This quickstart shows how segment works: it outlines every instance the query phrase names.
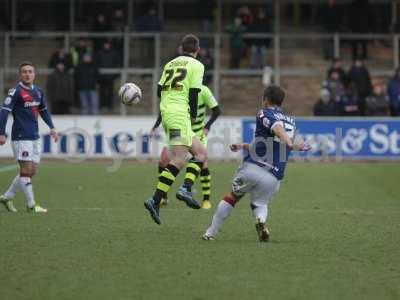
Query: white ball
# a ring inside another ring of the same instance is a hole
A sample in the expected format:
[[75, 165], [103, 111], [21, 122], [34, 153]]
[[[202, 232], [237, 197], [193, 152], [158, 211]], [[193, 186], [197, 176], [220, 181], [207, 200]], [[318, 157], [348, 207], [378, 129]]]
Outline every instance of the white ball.
[[126, 105], [131, 105], [136, 104], [140, 102], [142, 98], [142, 92], [141, 90], [136, 84], [132, 83], [124, 83], [119, 90], [119, 96], [121, 100], [122, 103]]

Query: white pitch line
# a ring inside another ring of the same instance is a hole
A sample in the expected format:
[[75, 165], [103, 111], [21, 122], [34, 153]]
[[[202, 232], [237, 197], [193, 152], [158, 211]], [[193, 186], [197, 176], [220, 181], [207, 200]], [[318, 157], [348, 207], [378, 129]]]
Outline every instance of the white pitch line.
[[8, 166], [0, 167], [0, 173], [11, 171], [16, 169], [19, 167], [16, 165], [10, 165]]
[[[336, 211], [321, 209], [290, 209], [285, 212], [298, 214], [311, 213], [335, 214], [346, 215], [346, 214], [351, 215], [357, 214], [362, 215], [376, 215], [387, 214], [391, 215], [400, 213], [400, 210], [393, 210], [390, 212], [367, 210], [360, 209], [358, 210], [350, 210]], [[106, 210], [113, 211], [127, 211], [135, 209], [133, 208], [112, 208], [90, 207], [82, 207], [60, 208], [51, 208], [50, 206], [49, 211], [55, 211], [59, 210], [64, 211], [70, 210], [81, 211], [108, 211]], [[161, 208], [161, 211], [179, 212], [184, 211], [193, 211], [192, 209], [184, 207], [180, 208], [179, 206], [175, 208]], [[209, 210], [199, 209], [202, 211], [209, 212], [214, 210]], [[199, 210], [193, 210], [198, 212]]]
[[[400, 210], [396, 210], [389, 212], [362, 210], [335, 211], [319, 209], [291, 209], [286, 211], [287, 213], [292, 214], [300, 214], [317, 213], [337, 215], [345, 215], [352, 216], [356, 215], [365, 216], [396, 215], [400, 215]], [[53, 212], [62, 211], [68, 211], [97, 212], [104, 213], [107, 211], [130, 211], [135, 209], [131, 207], [129, 208], [126, 207], [122, 208], [115, 208], [87, 207], [55, 208], [49, 207], [49, 213]], [[178, 207], [174, 208], [161, 208], [161, 211], [172, 213], [182, 213], [182, 211], [192, 211], [202, 213], [213, 213], [213, 210], [203, 210], [205, 209], [195, 210], [184, 207]]]
[[88, 208], [82, 207], [73, 207], [69, 208], [49, 208], [49, 210], [83, 210], [96, 211], [113, 209], [116, 210], [122, 210], [122, 208], [109, 208], [91, 207], [86, 207]]
[[[109, 208], [91, 207], [81, 207], [63, 208], [51, 208], [50, 206], [49, 210], [73, 210], [92, 211], [113, 210], [122, 210], [126, 211], [128, 210], [132, 210], [135, 208]], [[187, 210], [189, 211], [194, 209], [186, 208], [163, 208], [160, 210], [165, 211], [177, 211]]]

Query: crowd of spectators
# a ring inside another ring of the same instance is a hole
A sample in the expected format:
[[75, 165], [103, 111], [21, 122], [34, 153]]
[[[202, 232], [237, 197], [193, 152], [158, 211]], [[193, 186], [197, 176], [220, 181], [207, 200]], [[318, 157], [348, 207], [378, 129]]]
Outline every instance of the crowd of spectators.
[[265, 7], [258, 7], [255, 11], [250, 10], [248, 6], [244, 6], [239, 8], [233, 21], [232, 24], [228, 25], [225, 31], [230, 34], [230, 60], [229, 67], [235, 69], [240, 67], [242, 59], [250, 57], [250, 66], [253, 68], [261, 68], [265, 66], [267, 62], [267, 50], [270, 46], [271, 42], [271, 38], [249, 37], [242, 36], [247, 33], [252, 34], [267, 34], [272, 32], [272, 27], [271, 16], [267, 14]]
[[[319, 12], [320, 12], [317, 24], [322, 26], [324, 33], [349, 33], [357, 35], [360, 34], [386, 33], [398, 33], [400, 30], [400, 26], [399, 18], [394, 15], [392, 9], [390, 1], [384, 2], [365, 0], [354, 0], [347, 2], [336, 0], [329, 0], [320, 6]], [[341, 41], [341, 43], [349, 44], [353, 60], [359, 57], [366, 61], [369, 57], [368, 45], [373, 40], [369, 39], [356, 38], [349, 41]], [[330, 60], [334, 57], [333, 48], [333, 40], [327, 38], [323, 43], [323, 52], [325, 59]], [[383, 46], [387, 46], [386, 42], [382, 41]]]
[[[267, 10], [265, 6], [251, 9], [247, 6], [242, 6], [237, 11], [231, 23], [226, 27], [225, 31], [230, 34], [230, 68], [239, 68], [248, 58], [249, 62], [248, 65], [252, 68], [260, 68], [264, 67], [267, 61], [267, 51], [271, 44], [271, 38], [254, 38], [246, 37], [246, 34], [253, 34], [260, 33], [267, 34], [272, 32], [273, 26], [271, 10]], [[345, 3], [337, 0], [328, 0], [318, 5], [314, 5], [317, 17], [313, 18], [317, 21], [312, 25], [317, 25], [325, 33], [342, 33], [365, 34], [379, 32], [399, 31], [399, 29], [391, 28], [387, 21], [388, 17], [387, 12], [383, 13], [382, 7], [379, 8], [368, 0], [354, 0]], [[355, 38], [348, 42], [342, 40], [340, 44], [349, 44], [353, 60], [360, 58], [365, 61], [369, 58], [368, 51], [369, 40], [364, 38]], [[330, 60], [334, 58], [334, 50], [333, 39], [321, 39], [322, 52], [325, 59]], [[293, 11], [295, 3], [288, 3], [285, 7], [284, 11]], [[305, 10], [300, 10], [300, 22], [304, 22], [306, 18]], [[302, 7], [307, 4], [297, 4]]]
[[[62, 47], [56, 50], [51, 57], [48, 64], [48, 67], [55, 70], [48, 76], [47, 89], [49, 94], [50, 104], [54, 113], [59, 114], [68, 114], [73, 112], [73, 108], [79, 108], [75, 110], [84, 115], [95, 115], [99, 113], [107, 113], [112, 112], [114, 108], [115, 92], [115, 82], [119, 75], [115, 72], [100, 73], [99, 69], [113, 69], [122, 67], [123, 57], [123, 39], [117, 38], [96, 37], [92, 39], [86, 38], [79, 38], [69, 50]], [[98, 32], [121, 32], [125, 30], [127, 22], [124, 13], [122, 9], [116, 9], [109, 15], [103, 13], [99, 13], [95, 16], [91, 31]], [[162, 23], [157, 16], [154, 5], [150, 5], [146, 13], [141, 17], [137, 21], [132, 29], [144, 32], [162, 31]], [[145, 39], [143, 46], [148, 46], [145, 42], [152, 42]]]
[[[78, 106], [81, 114], [95, 115], [101, 112], [110, 112], [113, 110], [114, 94], [114, 83], [119, 74], [99, 74], [99, 68], [117, 68], [121, 67], [121, 57], [117, 50], [114, 48], [112, 40], [104, 39], [101, 46], [87, 39], [79, 39], [74, 47], [69, 51], [63, 48], [57, 49], [50, 59], [49, 63], [49, 67], [55, 70], [48, 76], [47, 86], [48, 94], [53, 112], [57, 114], [70, 114], [72, 107]], [[79, 103], [75, 103], [74, 99], [79, 99]]]
[[321, 116], [400, 116], [400, 69], [396, 70], [394, 75], [387, 84], [381, 80], [377, 80], [373, 85], [369, 70], [361, 58], [357, 58], [353, 62], [347, 73], [345, 70], [340, 59], [335, 59], [332, 64], [327, 73], [327, 78], [322, 84], [318, 101], [314, 104], [314, 115]]
[[[93, 39], [81, 38], [69, 49], [60, 48], [50, 57], [49, 66], [54, 70], [48, 77], [47, 89], [53, 112], [59, 114], [66, 114], [77, 111], [83, 114], [95, 114], [112, 112], [114, 108], [115, 84], [118, 74], [99, 72], [99, 69], [121, 68], [123, 59], [123, 38], [113, 38], [99, 37]], [[387, 84], [382, 80], [373, 82], [365, 62], [368, 58], [368, 45], [364, 39], [350, 41], [353, 62], [349, 69], [345, 70], [340, 59], [335, 59], [322, 85], [318, 101], [314, 107], [314, 114], [321, 116], [373, 116], [400, 115], [400, 70], [396, 70], [392, 79]], [[259, 34], [272, 33], [273, 25], [271, 11], [264, 6], [258, 7], [243, 6], [238, 9], [232, 22], [224, 29], [230, 36], [230, 68], [240, 68], [245, 60], [251, 68], [263, 68], [267, 63], [267, 56], [271, 43], [271, 38], [261, 38], [245, 34]], [[320, 23], [326, 32], [339, 32], [368, 33], [373, 31], [371, 20], [372, 11], [368, 0], [354, 0], [346, 6], [348, 19], [343, 20], [343, 4], [336, 0], [329, 0], [319, 8], [321, 18]], [[89, 31], [100, 32], [121, 32], [127, 29], [144, 32], [161, 32], [165, 27], [153, 3], [145, 8], [143, 15], [134, 19], [131, 28], [127, 28], [126, 10], [116, 9], [110, 12], [97, 13], [91, 20]], [[213, 18], [211, 12], [215, 7], [213, 1], [201, 0], [199, 12], [203, 31], [210, 31]], [[205, 84], [211, 84], [214, 61], [210, 48], [202, 47], [199, 58], [205, 65]], [[149, 55], [148, 60], [153, 63], [154, 38], [139, 38], [142, 52]], [[325, 39], [322, 47], [325, 58], [333, 59], [333, 40]], [[145, 57], [140, 57], [144, 61]]]

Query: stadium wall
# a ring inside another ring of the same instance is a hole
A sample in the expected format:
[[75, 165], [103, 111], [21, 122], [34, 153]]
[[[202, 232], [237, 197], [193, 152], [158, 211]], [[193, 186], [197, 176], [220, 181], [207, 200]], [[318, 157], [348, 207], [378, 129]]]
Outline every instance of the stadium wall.
[[[154, 136], [150, 137], [149, 133], [155, 121], [154, 117], [148, 116], [138, 117], [102, 116], [98, 117], [66, 116], [55, 116], [54, 121], [61, 135], [59, 143], [55, 145], [48, 134], [48, 129], [44, 123], [40, 122], [43, 157], [63, 159], [79, 162], [87, 158], [128, 158], [149, 159], [158, 157], [165, 142], [165, 137], [161, 127]], [[312, 146], [312, 150], [305, 155], [294, 155], [296, 159], [312, 158], [319, 159], [353, 159], [400, 160], [400, 119], [376, 118], [297, 118], [296, 122], [298, 129], [298, 135], [303, 137]], [[209, 135], [208, 141], [209, 157], [213, 159], [222, 160], [239, 158], [241, 154], [229, 152], [228, 144], [244, 141], [250, 142], [254, 133], [255, 123], [254, 118], [244, 117], [221, 117], [214, 125]], [[12, 157], [12, 150], [9, 142], [4, 146], [0, 148], [0, 157]], [[7, 135], [11, 133], [11, 120], [7, 127]]]

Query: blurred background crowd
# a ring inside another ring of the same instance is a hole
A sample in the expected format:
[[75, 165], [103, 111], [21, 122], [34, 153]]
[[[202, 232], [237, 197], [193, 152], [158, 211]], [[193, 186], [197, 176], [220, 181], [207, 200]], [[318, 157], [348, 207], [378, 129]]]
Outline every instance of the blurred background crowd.
[[[188, 24], [196, 23], [190, 30], [206, 34], [218, 32], [227, 34], [227, 47], [221, 46], [222, 57], [226, 59], [226, 68], [236, 70], [262, 70], [266, 67], [274, 67], [274, 38], [277, 32], [315, 33], [396, 34], [399, 30], [397, 19], [393, 17], [393, 2], [387, 1], [383, 4], [376, 1], [361, 0], [341, 1], [331, 0], [314, 2], [310, 1], [285, 1], [279, 13], [280, 20], [278, 25], [274, 1], [257, 1], [246, 4], [235, 1], [224, 5], [221, 22], [216, 21], [217, 1], [203, 0], [170, 4], [166, 0], [162, 7], [159, 1], [134, 1], [133, 11], [128, 9], [119, 1], [96, 1], [96, 6], [90, 1], [77, 1], [74, 25], [74, 30], [83, 32], [104, 33], [136, 32], [141, 33], [186, 32]], [[368, 67], [377, 45], [382, 48], [392, 50], [395, 45], [379, 40], [359, 38], [341, 42], [342, 53], [349, 53], [346, 58], [335, 55], [334, 39], [321, 39], [313, 53], [318, 52], [326, 70], [326, 78], [321, 78], [319, 86], [314, 88], [315, 93], [310, 112], [318, 116], [398, 116], [400, 112], [400, 70], [392, 67], [392, 76], [373, 76]], [[67, 49], [63, 40], [56, 41], [60, 46], [48, 57], [47, 68], [53, 70], [47, 75], [46, 86], [47, 92], [53, 112], [57, 114], [79, 113], [84, 114], [105, 114], [115, 112], [116, 94], [120, 78], [117, 69], [128, 67], [124, 63], [124, 40], [120, 37], [79, 37], [72, 41]], [[39, 3], [32, 1], [20, 0], [17, 5], [18, 14], [14, 25], [8, 12], [11, 8], [10, 1], [2, 0], [6, 9], [0, 13], [0, 28], [4, 31], [15, 29], [19, 31], [69, 31], [71, 24], [68, 1], [46, 1]], [[154, 38], [145, 35], [135, 40], [139, 46], [137, 60], [128, 63], [131, 68], [150, 68], [154, 60]], [[205, 84], [212, 85], [215, 65], [215, 45], [212, 37], [202, 38], [202, 48], [199, 58], [206, 68]], [[161, 63], [175, 55], [180, 55], [180, 49], [175, 47], [175, 54], [161, 47], [161, 51], [167, 53]], [[301, 43], [290, 45], [290, 40], [287, 45], [294, 49], [290, 56], [297, 56], [296, 47], [302, 47]], [[306, 53], [304, 60], [309, 59]]]

